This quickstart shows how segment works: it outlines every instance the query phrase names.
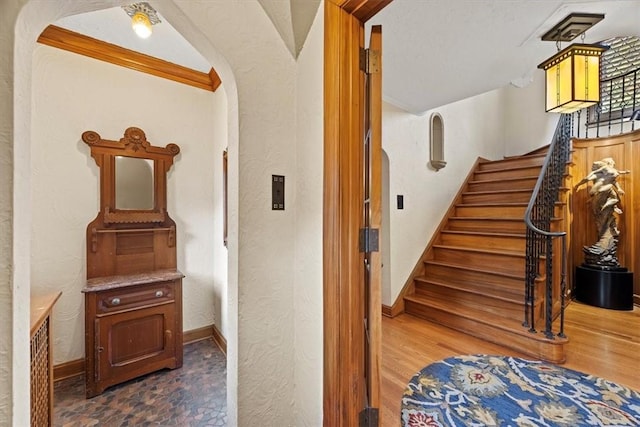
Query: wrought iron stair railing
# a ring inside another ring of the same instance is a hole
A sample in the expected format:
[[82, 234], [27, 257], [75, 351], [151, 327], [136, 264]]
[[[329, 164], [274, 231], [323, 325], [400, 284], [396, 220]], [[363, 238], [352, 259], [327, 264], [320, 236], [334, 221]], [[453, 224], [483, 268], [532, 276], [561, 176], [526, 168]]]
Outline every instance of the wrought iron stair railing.
[[[635, 69], [618, 76], [600, 80], [600, 103], [574, 113], [577, 122], [576, 131], [579, 139], [582, 126], [585, 128], [585, 138], [589, 138], [589, 133], [594, 133], [596, 138], [607, 135], [611, 136], [614, 132], [621, 133], [634, 130], [636, 126], [635, 120], [630, 118], [636, 110], [640, 109], [640, 69]], [[584, 124], [582, 121], [584, 114]]]
[[[551, 226], [570, 154], [573, 121], [571, 114], [562, 114], [560, 118], [534, 190], [525, 213], [526, 233], [525, 310], [523, 324], [531, 333], [536, 333], [536, 280], [543, 277], [545, 281], [544, 310], [544, 333], [547, 338], [552, 339], [556, 336], [564, 338], [564, 317], [566, 289], [567, 256], [566, 231], [551, 231]], [[560, 302], [560, 322], [558, 334], [553, 333], [554, 280], [553, 267], [554, 252], [554, 239], [560, 239], [561, 243]]]

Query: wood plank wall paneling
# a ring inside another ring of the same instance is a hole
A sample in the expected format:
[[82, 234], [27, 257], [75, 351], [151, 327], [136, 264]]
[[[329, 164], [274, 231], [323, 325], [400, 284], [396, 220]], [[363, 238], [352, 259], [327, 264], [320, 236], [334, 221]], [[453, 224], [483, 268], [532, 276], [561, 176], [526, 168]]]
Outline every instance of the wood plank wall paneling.
[[620, 234], [618, 249], [618, 256], [620, 263], [634, 273], [634, 302], [640, 305], [640, 244], [640, 183], [640, 145], [640, 129], [634, 132], [612, 137], [592, 139], [573, 139], [573, 161], [571, 167], [571, 231], [569, 252], [570, 268], [572, 270], [584, 261], [582, 247], [595, 243], [598, 237], [594, 219], [590, 209], [588, 192], [589, 184], [584, 184], [577, 189], [573, 188], [580, 180], [590, 173], [593, 162], [608, 157], [614, 158], [617, 170], [631, 170], [630, 174], [619, 176], [618, 181], [625, 193], [621, 198], [619, 205], [623, 212], [618, 218], [618, 227]]
[[131, 69], [192, 86], [214, 92], [221, 85], [221, 80], [214, 68], [207, 73], [202, 72], [147, 55], [90, 37], [53, 25], [49, 25], [38, 38], [39, 43], [58, 48]]

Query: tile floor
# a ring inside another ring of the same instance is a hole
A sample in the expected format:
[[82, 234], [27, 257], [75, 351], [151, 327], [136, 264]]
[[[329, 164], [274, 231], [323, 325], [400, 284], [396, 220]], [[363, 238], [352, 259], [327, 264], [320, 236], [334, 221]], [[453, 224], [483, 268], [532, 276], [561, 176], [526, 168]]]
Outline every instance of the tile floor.
[[108, 388], [104, 393], [91, 399], [85, 399], [84, 377], [80, 376], [56, 382], [54, 388], [54, 426], [59, 427], [114, 426], [154, 426], [158, 427], [227, 426], [226, 405], [226, 358], [213, 341], [209, 339], [184, 346], [184, 359], [182, 368], [173, 370], [162, 370], [119, 385]]

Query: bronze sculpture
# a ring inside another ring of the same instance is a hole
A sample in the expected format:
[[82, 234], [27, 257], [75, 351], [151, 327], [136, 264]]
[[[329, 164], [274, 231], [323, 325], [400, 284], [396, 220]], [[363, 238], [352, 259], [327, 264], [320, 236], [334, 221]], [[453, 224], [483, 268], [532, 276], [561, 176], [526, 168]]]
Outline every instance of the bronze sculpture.
[[585, 255], [585, 264], [604, 267], [620, 267], [617, 255], [617, 247], [619, 232], [616, 221], [616, 214], [621, 214], [622, 210], [617, 205], [624, 192], [617, 181], [618, 176], [630, 173], [626, 170], [620, 171], [615, 168], [615, 161], [611, 158], [605, 158], [593, 163], [591, 172], [576, 185], [574, 189], [588, 182], [592, 182], [589, 192], [591, 207], [596, 223], [598, 234], [598, 241], [590, 246], [582, 247]]

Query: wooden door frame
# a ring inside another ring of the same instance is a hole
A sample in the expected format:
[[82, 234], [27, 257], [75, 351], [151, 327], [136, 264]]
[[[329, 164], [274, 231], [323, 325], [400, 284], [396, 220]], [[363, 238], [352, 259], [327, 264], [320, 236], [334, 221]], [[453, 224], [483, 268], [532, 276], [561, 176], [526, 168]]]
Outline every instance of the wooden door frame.
[[362, 255], [359, 251], [359, 232], [362, 216], [362, 161], [364, 80], [360, 71], [360, 52], [364, 45], [364, 23], [393, 0], [326, 0], [324, 8], [324, 144], [323, 257], [323, 326], [324, 330], [323, 411], [324, 426], [358, 426], [358, 415], [365, 400], [363, 338], [362, 334], [364, 314], [362, 280]]

